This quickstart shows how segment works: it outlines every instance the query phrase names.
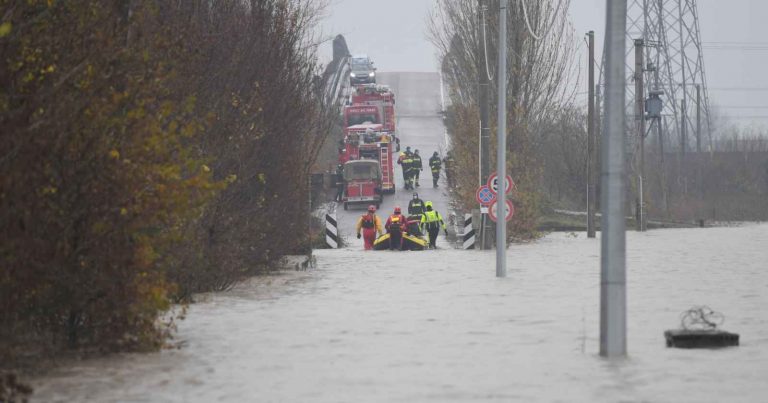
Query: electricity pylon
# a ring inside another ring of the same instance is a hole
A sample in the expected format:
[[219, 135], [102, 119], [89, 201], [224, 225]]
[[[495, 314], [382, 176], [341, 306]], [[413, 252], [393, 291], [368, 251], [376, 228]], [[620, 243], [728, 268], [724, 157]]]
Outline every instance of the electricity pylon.
[[[645, 93], [649, 94], [657, 90], [664, 91], [661, 97], [663, 101], [662, 121], [658, 121], [669, 149], [684, 153], [691, 150], [700, 150], [706, 146], [711, 150], [712, 140], [709, 96], [704, 65], [698, 13], [696, 0], [628, 0], [626, 62], [627, 76], [627, 123], [630, 127], [629, 132], [636, 134], [628, 138], [628, 145], [634, 151], [638, 137], [632, 121], [636, 118], [634, 80], [634, 39], [644, 39], [646, 64], [644, 73]], [[601, 73], [600, 84], [604, 80]]]

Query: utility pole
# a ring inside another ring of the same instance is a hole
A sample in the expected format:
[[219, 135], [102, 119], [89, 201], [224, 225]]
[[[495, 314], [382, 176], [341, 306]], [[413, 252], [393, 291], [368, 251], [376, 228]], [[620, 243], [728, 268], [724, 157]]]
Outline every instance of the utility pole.
[[588, 56], [589, 91], [588, 108], [588, 138], [587, 189], [587, 234], [588, 238], [596, 238], [595, 221], [596, 187], [595, 186], [595, 103], [595, 76], [594, 53], [594, 31], [589, 31], [587, 35], [589, 47]]
[[[687, 119], [686, 100], [682, 98], [681, 103], [681, 157], [684, 157], [687, 150], [688, 139], [687, 138]], [[681, 160], [681, 165], [685, 162]]]
[[[480, 53], [484, 56], [479, 58], [480, 68], [478, 69], [479, 77], [479, 101], [481, 133], [480, 140], [481, 181], [479, 185], [487, 183], [490, 172], [490, 106], [489, 102], [490, 86], [490, 79], [488, 72], [486, 46], [487, 40], [486, 35], [487, 31], [485, 10], [486, 12], [487, 8], [485, 4], [486, 0], [478, 0], [478, 5], [480, 10], [479, 17], [481, 20], [479, 26], [482, 31], [478, 36], [479, 40], [479, 47]], [[490, 221], [487, 213], [482, 213], [481, 218], [480, 245], [482, 250], [489, 249], [490, 225]]]
[[600, 355], [608, 357], [626, 356], [626, 243], [624, 205], [625, 139], [625, 63], [624, 58], [626, 46], [625, 39], [627, 12], [627, 0], [606, 0], [607, 8], [606, 39], [606, 69], [605, 128], [602, 141], [601, 175], [602, 179], [601, 198], [602, 221], [601, 242]]
[[498, 221], [496, 227], [496, 274], [498, 278], [506, 277], [506, 207], [506, 192], [504, 186], [504, 182], [506, 175], [506, 89], [507, 67], [506, 63], [507, 55], [507, 16], [508, 0], [500, 0], [499, 29], [499, 66], [497, 74], [498, 88], [498, 116], [497, 173], [501, 181], [497, 195], [497, 213]]
[[701, 85], [696, 83], [696, 104], [697, 102], [696, 109], [696, 135], [697, 153], [701, 153]]
[[636, 204], [637, 212], [636, 229], [641, 232], [646, 230], [644, 186], [645, 158], [644, 147], [645, 132], [644, 83], [644, 39], [637, 39], [634, 41], [635, 51], [635, 117], [639, 146], [639, 172], [637, 178], [637, 195]]
[[704, 188], [702, 172], [703, 168], [703, 158], [701, 154], [701, 85], [696, 83], [696, 136], [697, 152], [696, 156], [697, 180], [698, 195], [699, 199], [699, 216], [698, 218], [701, 226], [703, 226], [704, 220], [703, 206], [704, 200]]

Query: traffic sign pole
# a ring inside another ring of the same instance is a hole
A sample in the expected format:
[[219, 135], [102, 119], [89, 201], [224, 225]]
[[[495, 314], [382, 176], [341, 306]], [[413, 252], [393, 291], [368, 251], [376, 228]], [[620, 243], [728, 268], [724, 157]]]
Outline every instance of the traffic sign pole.
[[[499, 67], [497, 72], [498, 82], [498, 103], [497, 108], [498, 112], [497, 159], [497, 173], [506, 173], [506, 120], [507, 96], [506, 98], [507, 84], [506, 80], [507, 74], [507, 16], [508, 0], [500, 0], [499, 25]], [[497, 225], [497, 234], [496, 239], [497, 248], [496, 274], [498, 278], [506, 277], [507, 272], [506, 267], [506, 223], [502, 222]], [[499, 192], [497, 199], [500, 204], [502, 216], [505, 216], [506, 202], [506, 192]]]

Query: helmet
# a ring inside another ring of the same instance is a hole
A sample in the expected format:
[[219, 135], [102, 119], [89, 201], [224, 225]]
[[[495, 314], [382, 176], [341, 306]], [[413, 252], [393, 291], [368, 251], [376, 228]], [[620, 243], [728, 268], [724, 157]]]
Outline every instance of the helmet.
[[433, 203], [430, 201], [426, 201], [428, 202], [425, 202], [424, 206], [427, 208], [429, 208], [433, 207]]
[[415, 149], [414, 153], [417, 154], [419, 153], [419, 150], [417, 149]]
[[374, 212], [376, 211], [376, 207], [373, 205], [369, 205], [368, 207], [368, 211], [370, 212]]
[[438, 156], [438, 152], [435, 151], [433, 154], [433, 156], [437, 157]]
[[410, 148], [411, 150], [410, 146], [407, 146], [406, 149], [407, 152], [410, 152]]
[[413, 194], [413, 198], [416, 199], [418, 198], [418, 193], [414, 192]]
[[398, 206], [394, 208], [394, 214], [401, 214], [401, 208]]

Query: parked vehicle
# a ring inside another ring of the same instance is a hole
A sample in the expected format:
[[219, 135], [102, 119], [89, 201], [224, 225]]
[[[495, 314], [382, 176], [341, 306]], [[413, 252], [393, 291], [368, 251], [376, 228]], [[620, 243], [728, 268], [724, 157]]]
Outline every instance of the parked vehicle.
[[392, 156], [393, 150], [393, 138], [390, 133], [384, 132], [381, 124], [362, 124], [348, 127], [345, 129], [344, 146], [340, 153], [339, 162], [343, 164], [349, 161], [370, 159], [379, 162], [382, 177], [381, 190], [383, 194], [395, 193], [394, 173], [394, 161]]
[[367, 206], [372, 204], [379, 208], [383, 198], [382, 193], [382, 178], [380, 165], [377, 160], [369, 159], [347, 161], [344, 165], [345, 194], [343, 198], [343, 206], [346, 211], [350, 205], [362, 205]]
[[374, 123], [383, 125], [383, 130], [388, 132], [394, 134], [396, 130], [395, 111], [395, 95], [388, 86], [376, 84], [366, 84], [356, 86], [350, 97], [350, 104], [344, 108], [345, 127], [365, 123]]

